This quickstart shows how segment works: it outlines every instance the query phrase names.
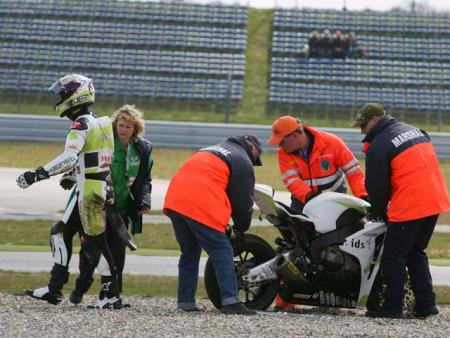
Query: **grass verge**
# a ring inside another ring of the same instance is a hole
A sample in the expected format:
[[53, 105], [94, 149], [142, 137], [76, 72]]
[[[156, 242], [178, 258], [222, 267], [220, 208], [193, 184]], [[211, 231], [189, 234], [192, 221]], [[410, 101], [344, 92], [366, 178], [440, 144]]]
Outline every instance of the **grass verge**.
[[[123, 291], [123, 296], [131, 296], [131, 295], [148, 297], [165, 296], [175, 297], [177, 288], [177, 277], [167, 276], [128, 275], [124, 275], [124, 281], [126, 286]], [[18, 295], [22, 295], [25, 288], [35, 288], [44, 286], [48, 283], [49, 273], [45, 272], [24, 272], [4, 271], [0, 270], [0, 292]], [[75, 276], [70, 275], [68, 283], [64, 286], [63, 293], [67, 296], [75, 286]], [[99, 276], [95, 275], [95, 281], [87, 294], [97, 294], [100, 290]], [[207, 298], [204, 287], [203, 278], [199, 278], [199, 283], [197, 292], [197, 296], [201, 298]]]
[[[0, 250], [4, 249], [10, 251], [16, 248], [20, 251], [45, 251], [49, 250], [49, 230], [51, 222], [42, 220], [26, 220], [22, 221], [8, 220], [0, 220], [0, 232], [2, 236], [0, 239]], [[143, 229], [143, 234], [135, 235], [135, 241], [139, 248], [136, 254], [141, 255], [161, 255], [174, 256], [178, 255], [179, 249], [178, 243], [176, 242], [172, 226], [169, 224], [144, 224]], [[427, 252], [430, 259], [437, 260], [444, 260], [440, 264], [448, 263], [450, 255], [450, 234], [446, 233], [435, 233], [432, 238], [428, 247]], [[278, 230], [273, 227], [252, 227], [249, 232], [253, 233], [264, 239], [273, 246], [275, 238], [280, 236]], [[74, 241], [75, 253], [79, 245], [79, 239], [75, 236]]]

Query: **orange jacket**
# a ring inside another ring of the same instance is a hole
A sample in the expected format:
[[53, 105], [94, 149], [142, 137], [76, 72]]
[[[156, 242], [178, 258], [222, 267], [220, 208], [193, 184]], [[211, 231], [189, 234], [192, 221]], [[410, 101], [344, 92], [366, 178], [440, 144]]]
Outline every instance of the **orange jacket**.
[[385, 217], [387, 215], [389, 222], [399, 222], [412, 220], [439, 214], [450, 210], [450, 204], [445, 180], [439, 169], [439, 163], [433, 146], [427, 133], [404, 123], [398, 122], [390, 116], [384, 116], [370, 131], [364, 140], [366, 152], [366, 186], [373, 209], [377, 215]]
[[312, 136], [313, 142], [313, 146], [308, 160], [304, 159], [299, 153], [287, 153], [280, 147], [278, 150], [278, 156], [279, 166], [283, 182], [292, 195], [301, 202], [304, 203], [308, 193], [312, 191], [342, 191], [343, 186], [345, 190], [344, 174], [346, 175], [353, 194], [358, 197], [367, 196], [366, 190], [364, 186], [364, 174], [359, 165], [359, 163], [351, 152], [341, 139], [334, 135], [326, 132], [322, 132], [309, 127], [304, 126], [304, 130]]
[[250, 148], [246, 142], [237, 137], [213, 146], [202, 149], [187, 160], [172, 179], [165, 197], [164, 210], [170, 209], [218, 231], [224, 232], [231, 217], [235, 225], [240, 231], [245, 231], [250, 227], [252, 212], [254, 186], [255, 182], [253, 164], [250, 157]]
[[211, 153], [205, 152], [198, 152], [193, 155], [182, 167], [172, 179], [169, 185], [165, 198], [164, 209], [171, 209], [200, 223], [211, 227], [221, 232], [224, 232], [231, 216], [231, 206], [226, 191], [230, 173], [227, 164], [217, 156]]

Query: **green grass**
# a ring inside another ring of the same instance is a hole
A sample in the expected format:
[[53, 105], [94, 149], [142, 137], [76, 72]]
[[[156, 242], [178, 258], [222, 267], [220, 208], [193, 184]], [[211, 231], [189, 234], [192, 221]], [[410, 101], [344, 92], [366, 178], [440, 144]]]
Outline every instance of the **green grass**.
[[[63, 150], [63, 143], [34, 143], [0, 142], [0, 152], [2, 155], [0, 158], [0, 167], [33, 168], [48, 162], [56, 156]], [[169, 180], [176, 172], [182, 164], [193, 152], [193, 150], [187, 149], [167, 149], [157, 148], [153, 150], [154, 165], [152, 172], [153, 178]], [[276, 190], [285, 191], [279, 172], [277, 157], [275, 153], [263, 153], [263, 160], [264, 165], [261, 167], [255, 167], [256, 182], [271, 185]], [[447, 183], [447, 187], [450, 187], [450, 162], [441, 162], [440, 167]], [[450, 212], [440, 216], [439, 221], [440, 224], [450, 224]], [[364, 162], [362, 159], [361, 165], [364, 170]], [[155, 214], [161, 214], [160, 211]], [[170, 156], [166, 155], [170, 152]]]
[[[0, 250], [13, 251], [49, 251], [49, 229], [51, 225], [50, 221], [36, 220], [17, 221], [11, 220], [0, 220]], [[135, 241], [139, 248], [136, 252], [137, 255], [178, 256], [179, 247], [174, 235], [172, 226], [169, 224], [144, 224], [143, 229], [143, 234], [135, 235]], [[430, 259], [437, 259], [441, 260], [440, 265], [448, 263], [450, 256], [450, 234], [442, 233], [435, 233], [432, 237], [427, 252]], [[249, 232], [253, 233], [263, 238], [273, 246], [275, 238], [279, 236], [279, 232], [273, 227], [252, 227]], [[79, 240], [76, 235], [73, 244], [75, 248], [73, 252], [78, 252]]]
[[[63, 149], [63, 143], [50, 143], [42, 142], [38, 143], [20, 142], [0, 142], [0, 152], [2, 155], [0, 158], [0, 167], [33, 168], [48, 162], [60, 153]], [[152, 176], [156, 179], [164, 179], [168, 180], [172, 177], [187, 158], [192, 154], [194, 150], [188, 149], [177, 149], [155, 148], [153, 152], [154, 164], [152, 171]], [[255, 167], [256, 182], [272, 185], [277, 190], [285, 190], [279, 171], [276, 153], [263, 153], [263, 160], [264, 165], [261, 167]], [[441, 162], [440, 167], [448, 186], [450, 186], [450, 162]], [[364, 160], [360, 160], [362, 168], [364, 169]], [[170, 152], [170, 156], [166, 155]]]
[[[166, 296], [175, 297], [177, 288], [177, 277], [165, 276], [129, 275], [124, 275], [124, 280], [126, 284], [123, 291], [123, 296], [142, 296], [147, 297]], [[18, 295], [23, 295], [24, 289], [44, 286], [48, 283], [49, 273], [45, 272], [22, 272], [6, 271], [0, 270], [0, 292]], [[197, 298], [207, 298], [203, 282], [203, 278], [199, 278], [197, 293]], [[64, 286], [63, 293], [68, 295], [74, 287], [75, 276], [71, 275], [68, 283]], [[97, 294], [100, 290], [99, 276], [96, 274], [94, 283], [88, 293], [93, 295]]]

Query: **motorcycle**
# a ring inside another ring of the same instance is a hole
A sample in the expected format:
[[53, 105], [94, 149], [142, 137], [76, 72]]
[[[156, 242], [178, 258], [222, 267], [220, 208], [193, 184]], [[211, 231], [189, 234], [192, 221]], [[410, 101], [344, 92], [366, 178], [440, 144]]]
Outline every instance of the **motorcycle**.
[[[263, 216], [280, 232], [281, 236], [275, 239], [275, 250], [264, 239], [249, 233], [229, 236], [234, 251], [236, 275], [241, 296], [247, 307], [257, 310], [266, 310], [272, 303], [278, 293], [285, 302], [297, 304], [323, 307], [352, 308], [365, 305], [368, 311], [380, 311], [383, 301], [384, 287], [380, 266], [386, 225], [383, 221], [370, 219], [370, 204], [364, 200], [341, 193], [323, 192], [306, 204], [302, 213], [298, 213], [282, 203], [273, 199], [274, 191], [270, 186], [257, 184], [255, 188], [254, 199]], [[221, 297], [212, 261], [208, 259], [205, 269], [204, 280], [207, 294], [216, 308], [221, 308]], [[405, 310], [411, 309], [414, 302], [411, 286], [408, 279], [405, 285]]]

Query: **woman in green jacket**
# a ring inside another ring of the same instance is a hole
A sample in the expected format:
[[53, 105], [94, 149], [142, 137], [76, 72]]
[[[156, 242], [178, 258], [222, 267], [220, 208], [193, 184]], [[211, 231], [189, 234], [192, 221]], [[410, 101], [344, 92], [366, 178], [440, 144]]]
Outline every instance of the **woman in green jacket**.
[[[141, 137], [144, 131], [145, 123], [142, 112], [130, 105], [124, 105], [111, 116], [114, 132], [114, 155], [110, 169], [115, 198], [115, 209], [121, 216], [126, 226], [130, 226], [132, 235], [142, 232], [142, 213], [147, 212], [151, 209], [151, 172], [153, 161], [151, 156], [152, 144], [147, 140]], [[90, 264], [88, 257], [80, 252], [80, 274], [76, 281], [76, 286], [70, 296], [70, 301], [75, 304], [80, 303], [84, 294], [89, 288], [93, 281], [93, 274], [95, 267]], [[117, 268], [119, 288], [122, 293], [122, 274], [124, 269], [126, 245], [116, 232], [108, 224], [107, 233], [107, 242]]]

